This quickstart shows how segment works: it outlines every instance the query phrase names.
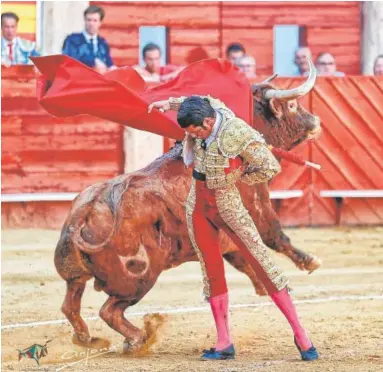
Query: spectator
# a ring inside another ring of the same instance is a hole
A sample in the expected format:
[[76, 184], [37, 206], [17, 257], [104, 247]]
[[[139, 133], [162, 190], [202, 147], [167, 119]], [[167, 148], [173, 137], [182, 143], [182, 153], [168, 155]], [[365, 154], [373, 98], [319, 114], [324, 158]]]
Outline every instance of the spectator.
[[32, 64], [32, 61], [28, 58], [31, 56], [40, 56], [40, 53], [37, 51], [35, 42], [24, 39], [17, 36], [17, 30], [19, 18], [15, 13], [11, 12], [1, 13], [1, 26], [2, 30], [1, 49], [1, 63], [7, 66], [21, 64], [25, 65]]
[[103, 73], [110, 69], [116, 68], [113, 63], [110, 53], [110, 48], [106, 40], [98, 34], [100, 28], [105, 15], [104, 11], [101, 7], [95, 6], [89, 6], [84, 12], [85, 30], [81, 33], [73, 33], [67, 36], [63, 45], [62, 53], [74, 58], [88, 66], [96, 69], [98, 72]]
[[378, 55], [374, 63], [374, 67], [373, 71], [375, 76], [383, 76], [383, 54], [379, 55]]
[[298, 74], [296, 75], [303, 76], [308, 76], [309, 72], [309, 66], [308, 59], [312, 59], [312, 55], [310, 49], [307, 47], [301, 47], [297, 49], [295, 53], [295, 57], [294, 61], [298, 68]]
[[336, 70], [336, 64], [334, 56], [331, 53], [326, 52], [319, 54], [319, 55], [317, 59], [317, 67], [318, 75], [323, 76], [345, 76], [345, 74]]
[[256, 62], [254, 58], [251, 56], [245, 55], [236, 60], [236, 65], [245, 75], [248, 79], [251, 79], [256, 77]]
[[232, 43], [227, 47], [226, 52], [226, 56], [229, 61], [233, 64], [235, 65], [237, 59], [244, 56], [245, 54], [245, 50], [244, 46], [240, 43]]
[[164, 82], [172, 79], [178, 75], [178, 73], [185, 67], [181, 67], [172, 65], [161, 66], [161, 50], [159, 46], [153, 43], [148, 43], [143, 49], [142, 54], [145, 65], [144, 67], [137, 65], [133, 67], [142, 77], [146, 82]]

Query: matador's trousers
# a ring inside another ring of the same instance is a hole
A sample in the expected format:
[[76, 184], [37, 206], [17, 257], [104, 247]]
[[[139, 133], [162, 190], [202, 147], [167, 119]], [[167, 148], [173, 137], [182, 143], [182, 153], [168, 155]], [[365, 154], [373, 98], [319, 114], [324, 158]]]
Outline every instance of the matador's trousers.
[[212, 190], [207, 188], [205, 182], [193, 179], [186, 207], [186, 215], [189, 234], [192, 244], [198, 256], [201, 266], [203, 277], [205, 298], [213, 297], [227, 292], [227, 286], [224, 271], [223, 257], [220, 250], [219, 231], [223, 230], [237, 246], [243, 256], [262, 281], [269, 294], [272, 294], [282, 289], [288, 284], [288, 280], [275, 264], [270, 256], [248, 211], [243, 204], [240, 193], [235, 186], [229, 189]]

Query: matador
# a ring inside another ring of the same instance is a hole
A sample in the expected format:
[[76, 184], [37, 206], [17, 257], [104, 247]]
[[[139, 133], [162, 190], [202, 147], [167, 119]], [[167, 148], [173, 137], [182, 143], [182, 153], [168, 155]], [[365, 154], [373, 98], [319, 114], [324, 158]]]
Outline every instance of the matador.
[[235, 115], [222, 101], [209, 96], [178, 97], [152, 103], [149, 107], [149, 112], [156, 108], [163, 112], [169, 110], [177, 110], [177, 122], [186, 132], [183, 149], [183, 158], [186, 166], [193, 165], [193, 179], [186, 206], [186, 217], [190, 239], [199, 259], [203, 273], [204, 293], [210, 304], [217, 331], [217, 341], [215, 347], [203, 351], [201, 359], [210, 360], [235, 359], [235, 351], [230, 332], [228, 313], [229, 302], [228, 291], [224, 271], [224, 264], [219, 244], [219, 231], [223, 230], [237, 246], [245, 259], [251, 266], [263, 283], [273, 301], [285, 316], [293, 331], [295, 344], [301, 355], [302, 359], [308, 361], [318, 359], [318, 352], [310, 340], [299, 318], [288, 289], [288, 279], [280, 269], [276, 266], [260, 236], [256, 226], [249, 212], [244, 206], [236, 182], [242, 182], [251, 185], [268, 181], [281, 171], [280, 164], [271, 152], [261, 134]]

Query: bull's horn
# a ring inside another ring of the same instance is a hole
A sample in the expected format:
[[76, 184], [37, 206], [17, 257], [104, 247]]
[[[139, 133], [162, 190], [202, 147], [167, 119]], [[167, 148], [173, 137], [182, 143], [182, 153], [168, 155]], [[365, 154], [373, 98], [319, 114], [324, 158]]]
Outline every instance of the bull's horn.
[[313, 87], [315, 83], [316, 77], [316, 70], [314, 65], [310, 58], [308, 60], [310, 69], [308, 78], [300, 87], [284, 90], [278, 90], [270, 89], [264, 92], [264, 98], [269, 99], [274, 98], [283, 100], [294, 99], [301, 97], [308, 93]]
[[258, 84], [266, 84], [270, 82], [275, 79], [278, 75], [279, 74], [273, 74], [273, 75], [269, 77], [260, 83]]

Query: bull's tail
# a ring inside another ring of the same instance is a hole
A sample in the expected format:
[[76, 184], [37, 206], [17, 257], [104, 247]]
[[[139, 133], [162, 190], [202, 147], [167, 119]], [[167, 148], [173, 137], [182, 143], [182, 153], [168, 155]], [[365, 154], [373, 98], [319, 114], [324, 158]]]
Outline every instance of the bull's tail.
[[74, 214], [72, 220], [77, 221], [69, 227], [70, 234], [70, 238], [73, 243], [78, 248], [85, 253], [90, 254], [94, 254], [100, 252], [105, 249], [110, 242], [114, 234], [115, 224], [113, 222], [113, 227], [111, 231], [107, 237], [104, 241], [98, 244], [93, 244], [85, 241], [81, 233], [83, 229], [87, 224], [86, 217], [90, 211], [93, 207], [92, 203], [86, 203], [78, 212]]
[[51, 339], [47, 341], [46, 342], [44, 345], [45, 346], [50, 342], [54, 340], [52, 339]]

